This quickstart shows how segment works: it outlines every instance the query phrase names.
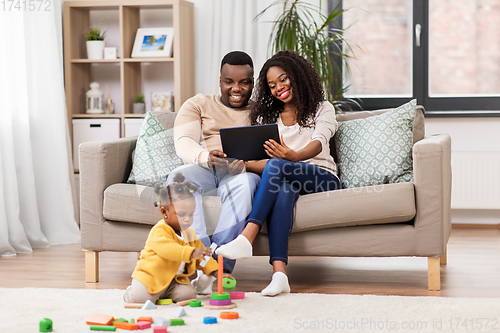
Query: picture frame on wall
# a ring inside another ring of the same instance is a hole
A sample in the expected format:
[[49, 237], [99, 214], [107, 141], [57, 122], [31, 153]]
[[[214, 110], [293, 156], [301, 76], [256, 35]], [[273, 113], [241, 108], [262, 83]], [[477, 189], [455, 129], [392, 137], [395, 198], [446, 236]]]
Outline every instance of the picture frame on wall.
[[139, 28], [137, 31], [131, 56], [132, 58], [153, 57], [172, 57], [172, 47], [174, 31], [173, 27], [165, 27], [161, 28]]
[[172, 112], [174, 111], [174, 107], [173, 100], [174, 97], [172, 92], [152, 92], [151, 97], [151, 106], [152, 104], [151, 110], [154, 111], [168, 111]]

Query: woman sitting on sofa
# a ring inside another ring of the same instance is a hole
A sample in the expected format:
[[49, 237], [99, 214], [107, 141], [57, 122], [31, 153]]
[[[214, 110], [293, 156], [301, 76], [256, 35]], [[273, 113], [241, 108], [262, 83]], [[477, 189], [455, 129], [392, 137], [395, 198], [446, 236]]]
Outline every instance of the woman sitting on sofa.
[[232, 259], [247, 258], [252, 256], [252, 245], [263, 224], [267, 219], [269, 240], [270, 260], [274, 271], [271, 283], [261, 292], [267, 297], [290, 292], [286, 269], [288, 258], [288, 240], [293, 226], [293, 210], [299, 194], [307, 194], [339, 189], [340, 183], [336, 173], [336, 166], [330, 154], [329, 142], [337, 129], [337, 125], [334, 107], [325, 98], [320, 78], [312, 65], [296, 52], [280, 51], [265, 63], [259, 75], [256, 93], [256, 103], [251, 113], [252, 124], [265, 124], [278, 123], [281, 142], [270, 140], [265, 143], [265, 150], [272, 159], [246, 162], [247, 171], [263, 174], [256, 192], [252, 209], [243, 232], [234, 240], [216, 250], [217, 254]]

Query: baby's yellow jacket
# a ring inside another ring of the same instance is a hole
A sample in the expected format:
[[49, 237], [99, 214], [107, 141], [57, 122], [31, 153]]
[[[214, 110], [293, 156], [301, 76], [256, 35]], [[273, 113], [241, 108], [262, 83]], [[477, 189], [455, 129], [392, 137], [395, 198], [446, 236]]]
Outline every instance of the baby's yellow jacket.
[[[203, 243], [197, 238], [194, 230], [190, 228], [182, 232], [184, 240], [177, 237], [173, 228], [161, 219], [151, 230], [146, 241], [145, 247], [141, 252], [140, 258], [131, 277], [143, 283], [147, 288], [150, 294], [155, 294], [160, 292], [168, 287], [174, 278], [181, 284], [188, 284], [190, 276], [197, 270], [202, 270], [205, 274], [209, 275], [218, 269], [218, 264], [212, 257], [203, 268], [198, 264], [204, 259], [192, 260], [190, 259], [192, 252], [199, 247], [204, 247]], [[182, 261], [186, 263], [186, 269], [187, 273], [176, 275]]]

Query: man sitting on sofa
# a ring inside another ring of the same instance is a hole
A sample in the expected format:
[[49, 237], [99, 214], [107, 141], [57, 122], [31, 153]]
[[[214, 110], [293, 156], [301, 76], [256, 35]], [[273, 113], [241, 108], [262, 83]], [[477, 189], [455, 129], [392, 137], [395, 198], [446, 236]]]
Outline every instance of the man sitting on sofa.
[[[245, 227], [246, 218], [251, 210], [253, 196], [260, 179], [259, 175], [245, 172], [243, 161], [228, 161], [223, 152], [219, 132], [219, 128], [246, 126], [250, 125], [249, 114], [251, 108], [249, 104], [253, 88], [253, 61], [248, 54], [238, 51], [234, 51], [225, 55], [221, 62], [220, 79], [220, 95], [207, 95], [199, 94], [187, 100], [181, 107], [176, 118], [174, 128], [174, 136], [176, 152], [185, 164], [172, 171], [167, 180], [167, 184], [172, 183], [176, 173], [180, 172], [185, 176], [186, 181], [190, 181], [200, 188], [201, 194], [195, 195], [196, 205], [192, 227], [201, 241], [208, 247], [211, 243], [206, 231], [201, 195], [216, 195], [220, 197], [222, 204], [220, 218], [211, 240], [219, 246], [226, 244], [236, 238]], [[235, 260], [224, 260], [224, 272], [231, 273], [235, 264]], [[213, 257], [217, 259], [215, 252]]]

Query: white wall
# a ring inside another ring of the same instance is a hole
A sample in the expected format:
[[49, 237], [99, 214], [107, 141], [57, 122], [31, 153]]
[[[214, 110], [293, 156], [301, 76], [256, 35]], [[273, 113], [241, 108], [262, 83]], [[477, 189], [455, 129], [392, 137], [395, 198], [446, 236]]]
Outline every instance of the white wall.
[[[500, 118], [495, 118], [426, 118], [426, 135], [445, 133], [450, 134], [452, 141], [452, 154], [455, 152], [500, 152]], [[452, 209], [452, 223], [462, 224], [500, 224], [500, 210], [464, 210]]]

